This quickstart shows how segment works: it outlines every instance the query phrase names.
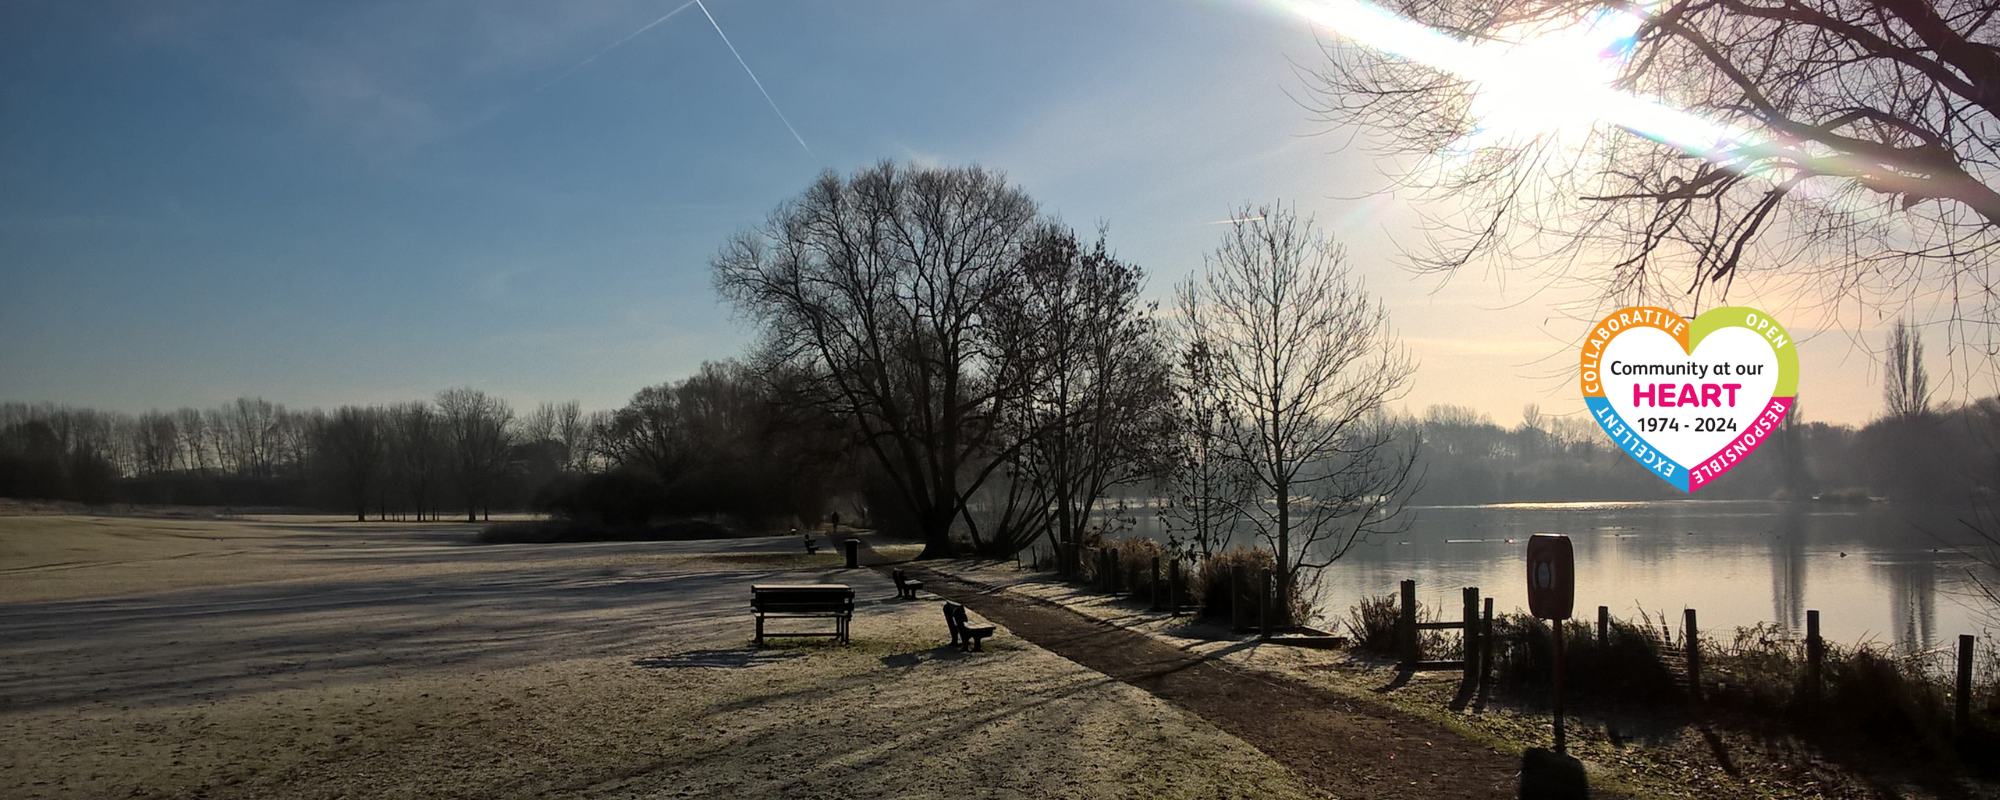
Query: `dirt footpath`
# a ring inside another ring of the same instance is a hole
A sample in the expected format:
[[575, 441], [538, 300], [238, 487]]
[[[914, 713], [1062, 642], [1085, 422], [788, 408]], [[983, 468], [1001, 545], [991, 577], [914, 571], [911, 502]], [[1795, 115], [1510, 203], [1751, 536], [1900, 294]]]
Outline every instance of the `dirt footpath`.
[[1342, 798], [1504, 798], [1516, 795], [1518, 761], [1435, 724], [1346, 698], [1281, 677], [1238, 671], [1145, 635], [1111, 626], [1046, 603], [925, 571], [926, 588], [948, 595], [1037, 645], [1148, 692], [1209, 721], [1258, 748], [1303, 778], [1312, 787]]

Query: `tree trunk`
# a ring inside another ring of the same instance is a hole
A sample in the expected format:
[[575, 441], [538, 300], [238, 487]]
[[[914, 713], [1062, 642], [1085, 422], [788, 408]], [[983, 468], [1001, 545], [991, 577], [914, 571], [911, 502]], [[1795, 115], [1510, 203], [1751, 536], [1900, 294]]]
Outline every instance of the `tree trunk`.
[[948, 558], [952, 556], [949, 534], [954, 510], [949, 504], [940, 508], [928, 509], [920, 515], [921, 525], [925, 540], [925, 546], [918, 556], [919, 559]]

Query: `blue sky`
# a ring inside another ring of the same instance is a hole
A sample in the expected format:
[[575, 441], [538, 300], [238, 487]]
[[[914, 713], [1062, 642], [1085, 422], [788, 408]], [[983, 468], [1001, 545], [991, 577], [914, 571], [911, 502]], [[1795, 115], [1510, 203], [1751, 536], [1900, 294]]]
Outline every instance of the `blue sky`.
[[[522, 405], [575, 398], [594, 409], [619, 406], [636, 390], [741, 352], [750, 335], [711, 291], [706, 261], [730, 233], [757, 223], [824, 169], [846, 172], [885, 159], [1001, 169], [1052, 212], [1081, 229], [1107, 223], [1115, 250], [1150, 270], [1155, 297], [1202, 263], [1232, 205], [1285, 199], [1338, 232], [1423, 365], [1407, 405], [1470, 404], [1511, 425], [1527, 402], [1561, 414], [1583, 407], [1563, 371], [1586, 324], [1557, 316], [1535, 286], [1467, 274], [1441, 287], [1397, 267], [1394, 244], [1414, 220], [1396, 197], [1364, 198], [1386, 183], [1367, 153], [1298, 104], [1320, 47], [1314, 30], [1261, 4], [1236, 0], [1065, 0], [1061, 2], [714, 0], [707, 7], [811, 151], [802, 148], [696, 7], [632, 37], [681, 2], [78, 3], [19, 0], [0, 5], [0, 398], [140, 411], [258, 396], [300, 407], [402, 401], [461, 384], [487, 389]], [[1810, 418], [1860, 422], [1879, 406], [1864, 353], [1839, 334], [1808, 342], [1802, 391]]]

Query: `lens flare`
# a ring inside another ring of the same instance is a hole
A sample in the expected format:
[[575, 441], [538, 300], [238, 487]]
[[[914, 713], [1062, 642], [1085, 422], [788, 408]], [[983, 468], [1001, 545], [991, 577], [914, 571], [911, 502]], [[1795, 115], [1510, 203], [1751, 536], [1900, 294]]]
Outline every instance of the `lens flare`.
[[1706, 159], [1745, 145], [1749, 134], [1616, 87], [1616, 79], [1630, 54], [1644, 11], [1602, 9], [1566, 27], [1503, 30], [1491, 41], [1473, 43], [1461, 41], [1363, 0], [1271, 0], [1279, 9], [1372, 49], [1417, 62], [1473, 83], [1472, 110], [1479, 128], [1453, 149], [1475, 149], [1516, 137], [1583, 129], [1602, 121]]

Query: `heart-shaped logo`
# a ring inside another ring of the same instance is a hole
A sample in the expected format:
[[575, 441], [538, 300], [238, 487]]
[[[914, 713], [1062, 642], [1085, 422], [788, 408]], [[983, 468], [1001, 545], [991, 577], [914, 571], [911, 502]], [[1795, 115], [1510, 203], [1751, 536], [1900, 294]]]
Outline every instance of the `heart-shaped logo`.
[[1683, 491], [1693, 493], [1741, 463], [1775, 431], [1796, 400], [1798, 366], [1795, 346], [1784, 327], [1756, 308], [1742, 307], [1713, 308], [1692, 320], [1658, 307], [1631, 307], [1609, 315], [1594, 327], [1581, 352], [1581, 388], [1590, 412], [1616, 444], [1646, 468]]

